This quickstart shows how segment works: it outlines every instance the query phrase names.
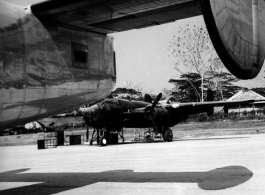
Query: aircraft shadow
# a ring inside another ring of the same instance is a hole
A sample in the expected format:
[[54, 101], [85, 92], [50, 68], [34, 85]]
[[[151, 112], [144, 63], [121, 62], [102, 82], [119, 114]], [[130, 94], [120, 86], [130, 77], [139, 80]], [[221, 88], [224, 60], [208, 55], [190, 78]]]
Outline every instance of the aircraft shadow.
[[[200, 137], [196, 138], [175, 138], [171, 141], [173, 142], [186, 141], [191, 141], [206, 140], [204, 141], [211, 140], [217, 140], [234, 139], [244, 139], [249, 138], [251, 137], [246, 137], [238, 136], [236, 137], [220, 137], [198, 138]], [[161, 139], [162, 140], [145, 141], [130, 141], [132, 142], [127, 141], [123, 142], [119, 142], [118, 144], [111, 144], [107, 145], [107, 147], [121, 145], [137, 144], [141, 143], [146, 144], [165, 143], [169, 143], [171, 142], [166, 142]], [[94, 143], [93, 146], [100, 146], [98, 145]]]
[[77, 173], [21, 173], [30, 169], [22, 169], [0, 173], [0, 182], [42, 182], [42, 183], [21, 187], [4, 190], [0, 191], [1, 195], [12, 194], [22, 194], [45, 195], [57, 193], [89, 185], [100, 182], [111, 182], [144, 183], [144, 182], [155, 183], [163, 182], [164, 183], [197, 183], [199, 188], [206, 190], [220, 190], [237, 186], [249, 180], [254, 175], [251, 171], [245, 167], [241, 166], [229, 166], [225, 167], [219, 168], [205, 172], [135, 172], [132, 170], [122, 170], [108, 171], [96, 173], [83, 172]]

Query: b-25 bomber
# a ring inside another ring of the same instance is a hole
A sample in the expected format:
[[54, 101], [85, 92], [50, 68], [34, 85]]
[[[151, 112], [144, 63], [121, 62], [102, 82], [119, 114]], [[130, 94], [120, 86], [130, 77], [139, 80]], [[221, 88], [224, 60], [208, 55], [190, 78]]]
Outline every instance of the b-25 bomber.
[[94, 127], [94, 131], [90, 143], [91, 146], [95, 140], [102, 146], [106, 146], [108, 142], [114, 133], [119, 134], [124, 142], [123, 132], [123, 128], [152, 128], [156, 137], [157, 136], [162, 135], [163, 140], [169, 142], [173, 141], [173, 133], [171, 129], [174, 126], [179, 123], [189, 115], [206, 112], [208, 115], [212, 115], [214, 111], [214, 107], [253, 104], [255, 100], [233, 101], [211, 101], [212, 97], [208, 97], [206, 102], [182, 103], [160, 103], [159, 101], [162, 96], [161, 92], [152, 103], [151, 95], [145, 94], [145, 101], [132, 101], [124, 99], [107, 99], [84, 110], [77, 110], [78, 113], [82, 115], [87, 125], [87, 126]]

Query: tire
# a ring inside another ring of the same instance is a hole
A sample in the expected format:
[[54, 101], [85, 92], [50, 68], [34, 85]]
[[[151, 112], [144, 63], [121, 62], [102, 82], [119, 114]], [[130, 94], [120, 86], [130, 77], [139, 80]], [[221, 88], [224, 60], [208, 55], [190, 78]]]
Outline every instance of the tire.
[[164, 131], [163, 136], [163, 140], [167, 142], [172, 142], [173, 138], [173, 133], [171, 129], [170, 128], [166, 128]]
[[107, 138], [105, 136], [101, 136], [103, 137], [100, 137], [100, 146], [106, 146], [107, 144]]

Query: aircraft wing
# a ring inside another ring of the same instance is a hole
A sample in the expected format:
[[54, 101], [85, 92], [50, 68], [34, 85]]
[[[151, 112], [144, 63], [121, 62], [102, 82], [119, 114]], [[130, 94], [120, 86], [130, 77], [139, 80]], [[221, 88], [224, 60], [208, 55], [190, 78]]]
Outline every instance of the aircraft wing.
[[42, 21], [53, 22], [64, 26], [102, 34], [106, 34], [134, 29], [138, 29], [166, 23], [203, 14], [208, 31], [213, 44], [222, 62], [231, 73], [238, 78], [243, 79], [251, 79], [257, 76], [263, 66], [265, 57], [265, 38], [264, 34], [265, 28], [265, 0], [247, 0], [243, 1], [225, 0], [125, 0], [49, 0], [31, 5], [32, 13]]
[[185, 103], [176, 103], [165, 105], [165, 108], [172, 108], [176, 109], [179, 108], [194, 109], [205, 108], [220, 107], [225, 106], [242, 105], [251, 104], [255, 103], [255, 100], [245, 100], [241, 101], [223, 101], [203, 102]]
[[199, 0], [121, 0], [66, 0], [63, 1], [59, 0], [50, 0], [31, 5], [31, 9], [34, 14], [43, 21], [44, 20], [50, 21], [67, 26], [85, 30], [87, 31], [105, 34], [122, 31], [147, 27], [166, 23], [185, 18], [201, 15], [202, 13]]

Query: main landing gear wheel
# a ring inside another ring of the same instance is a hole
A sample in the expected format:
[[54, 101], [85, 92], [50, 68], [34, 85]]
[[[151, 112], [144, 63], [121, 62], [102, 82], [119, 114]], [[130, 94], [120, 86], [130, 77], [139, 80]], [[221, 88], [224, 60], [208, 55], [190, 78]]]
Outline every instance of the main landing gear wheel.
[[103, 137], [100, 137], [100, 146], [106, 146], [107, 144], [107, 140], [105, 136], [101, 136]]
[[170, 128], [166, 128], [163, 133], [163, 139], [164, 141], [171, 142], [173, 139], [173, 133], [171, 129]]

